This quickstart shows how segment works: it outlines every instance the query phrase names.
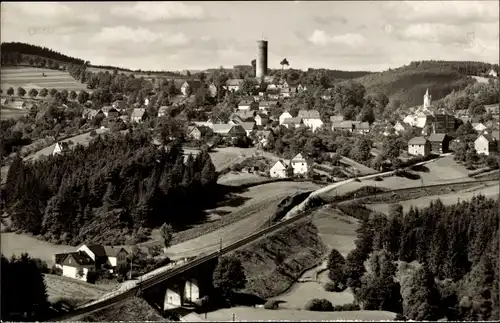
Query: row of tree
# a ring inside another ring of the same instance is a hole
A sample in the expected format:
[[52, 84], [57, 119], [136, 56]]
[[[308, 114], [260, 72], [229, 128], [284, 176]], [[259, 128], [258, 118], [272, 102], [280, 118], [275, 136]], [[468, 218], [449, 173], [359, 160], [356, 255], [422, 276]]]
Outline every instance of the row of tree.
[[[1, 44], [0, 50], [2, 54], [2, 63], [4, 55], [8, 55], [14, 53], [21, 60], [21, 55], [25, 55], [36, 56], [42, 58], [49, 59], [60, 62], [78, 64], [83, 64], [84, 60], [68, 56], [48, 48], [30, 44], [18, 42], [6, 42]], [[16, 63], [17, 65], [20, 61]]]

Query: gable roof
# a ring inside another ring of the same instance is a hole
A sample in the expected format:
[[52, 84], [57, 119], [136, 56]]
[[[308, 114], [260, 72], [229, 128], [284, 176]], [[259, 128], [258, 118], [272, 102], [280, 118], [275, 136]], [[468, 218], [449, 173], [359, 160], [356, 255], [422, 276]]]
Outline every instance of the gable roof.
[[75, 260], [78, 265], [90, 265], [94, 264], [94, 262], [92, 258], [85, 252], [81, 251], [77, 251], [79, 252], [72, 252], [67, 254], [67, 257], [65, 257], [63, 261], [70, 256]]
[[239, 102], [238, 106], [250, 105], [255, 101], [251, 100], [243, 100]]
[[67, 142], [58, 142], [56, 143], [54, 149], [57, 146], [59, 146], [60, 150], [63, 151], [69, 150], [69, 143]]
[[299, 110], [298, 115], [296, 116], [303, 118], [320, 118], [320, 116], [319, 111], [315, 110]]
[[203, 84], [201, 81], [197, 80], [185, 80], [185, 84], [186, 82], [192, 89], [196, 89], [200, 88]]
[[283, 120], [283, 124], [299, 124], [303, 123], [302, 120], [302, 118], [298, 117], [293, 118], [293, 117], [291, 118], [286, 118]]
[[281, 169], [287, 169], [288, 167], [287, 163], [280, 159], [280, 160], [277, 161], [271, 168], [279, 167]]
[[238, 117], [242, 119], [242, 121], [244, 121], [248, 119], [253, 118], [255, 115], [255, 111], [247, 110], [241, 110], [234, 112], [231, 117], [231, 118], [236, 117]]
[[340, 115], [336, 115], [338, 116], [330, 116], [330, 121], [333, 122], [339, 122], [344, 121], [344, 116]]
[[213, 124], [213, 131], [216, 133], [229, 133], [230, 131], [235, 125], [229, 124]]
[[158, 112], [166, 112], [168, 110], [168, 106], [161, 106], [158, 110]]
[[425, 145], [428, 140], [423, 137], [413, 137], [413, 138], [409, 140], [408, 144], [415, 145]]
[[299, 162], [306, 161], [306, 160], [301, 153], [299, 153], [294, 157], [292, 158], [291, 162]]
[[226, 82], [226, 86], [241, 86], [244, 80], [242, 79], [228, 79]]
[[446, 134], [432, 133], [428, 138], [429, 141], [432, 142], [443, 142], [447, 135]]
[[241, 123], [241, 125], [245, 131], [253, 130], [256, 126], [256, 123], [254, 122], [245, 122]]
[[136, 108], [132, 110], [131, 118], [142, 118], [144, 115], [146, 110], [144, 109], [146, 108]]

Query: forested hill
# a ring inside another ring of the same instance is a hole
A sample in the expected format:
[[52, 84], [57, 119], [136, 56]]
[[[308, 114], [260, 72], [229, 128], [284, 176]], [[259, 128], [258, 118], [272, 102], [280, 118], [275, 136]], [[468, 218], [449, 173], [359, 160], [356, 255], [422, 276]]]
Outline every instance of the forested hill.
[[476, 82], [469, 76], [476, 75], [484, 75], [492, 68], [498, 71], [498, 65], [495, 65], [482, 62], [434, 61], [418, 61], [402, 67], [378, 73], [374, 73], [355, 79], [365, 87], [368, 93], [373, 92], [379, 92], [383, 93], [393, 100], [397, 100], [409, 107], [422, 104], [423, 95], [428, 87], [434, 101], [446, 96], [454, 90], [456, 91], [464, 89], [467, 85]]
[[84, 63], [84, 60], [68, 56], [48, 48], [29, 44], [25, 43], [15, 42], [8, 42], [6, 43], [1, 43], [1, 47], [0, 49], [2, 56], [15, 54], [39, 56], [39, 57], [44, 58], [50, 59], [61, 62], [68, 63], [78, 64], [80, 65]]

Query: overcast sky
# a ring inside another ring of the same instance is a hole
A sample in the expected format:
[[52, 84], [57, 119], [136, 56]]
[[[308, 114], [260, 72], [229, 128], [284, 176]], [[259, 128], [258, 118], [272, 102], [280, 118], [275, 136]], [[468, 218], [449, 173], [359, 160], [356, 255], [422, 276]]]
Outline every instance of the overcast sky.
[[280, 68], [279, 61], [286, 56], [291, 67], [305, 69], [309, 67], [348, 70], [361, 70], [380, 71], [407, 64], [414, 60], [468, 60], [499, 63], [499, 1], [422, 1], [400, 2], [391, 1], [357, 2], [352, 1], [226, 2], [149, 2], [27, 3], [1, 3], [1, 42], [18, 41], [44, 46], [71, 56], [88, 60], [93, 64], [119, 66], [133, 69], [154, 70], [204, 69], [239, 64], [247, 65], [256, 57], [257, 47], [256, 41], [262, 37], [269, 41], [269, 68]]

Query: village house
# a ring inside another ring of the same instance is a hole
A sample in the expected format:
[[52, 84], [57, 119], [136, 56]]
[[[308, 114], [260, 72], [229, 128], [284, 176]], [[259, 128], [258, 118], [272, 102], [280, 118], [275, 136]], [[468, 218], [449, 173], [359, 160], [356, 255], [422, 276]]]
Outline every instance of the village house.
[[427, 156], [430, 154], [431, 150], [431, 146], [430, 141], [423, 137], [413, 137], [408, 143], [408, 152], [410, 155], [421, 156]]
[[285, 88], [280, 89], [280, 96], [284, 98], [288, 98], [291, 97], [291, 92], [290, 88], [287, 87]]
[[54, 256], [56, 267], [62, 269], [62, 275], [68, 277], [86, 281], [87, 275], [89, 271], [104, 268], [108, 268], [111, 273], [117, 267], [127, 263], [128, 252], [123, 248], [116, 248], [97, 245], [83, 245], [75, 252], [56, 254]]
[[212, 133], [212, 129], [206, 126], [190, 126], [188, 127], [187, 136], [189, 137], [196, 140], [200, 140], [201, 138], [211, 134]]
[[254, 102], [255, 101], [249, 100], [242, 100], [238, 105], [238, 110], [250, 110], [251, 107]]
[[203, 86], [203, 84], [201, 81], [197, 80], [186, 80], [182, 85], [180, 91], [181, 89], [181, 93], [185, 96], [187, 96], [190, 91], [193, 95], [197, 90]]
[[439, 154], [448, 152], [450, 139], [447, 135], [448, 134], [431, 134], [428, 138], [428, 139], [431, 144], [431, 151]]
[[279, 160], [271, 167], [270, 172], [270, 177], [275, 178], [288, 178], [292, 176], [293, 174], [293, 168], [288, 165], [285, 161], [281, 160]]
[[205, 126], [213, 130], [213, 127], [214, 123], [209, 120], [210, 121], [194, 121], [193, 123], [197, 126]]
[[292, 128], [297, 128], [305, 126], [303, 122], [302, 118], [296, 117], [294, 118], [286, 118], [281, 125], [282, 125], [289, 129]]
[[500, 111], [499, 103], [495, 103], [497, 104], [485, 105], [484, 107], [486, 111], [490, 113], [494, 116], [498, 116], [500, 112], [499, 109]]
[[330, 116], [330, 121], [332, 124], [337, 122], [341, 122], [344, 121], [344, 116], [340, 115], [336, 115], [338, 116]]
[[91, 120], [95, 118], [105, 118], [105, 115], [101, 109], [97, 110], [86, 108], [85, 107], [82, 113], [82, 119], [86, 119]]
[[147, 116], [146, 109], [144, 108], [134, 108], [131, 115], [131, 121], [134, 122], [139, 123], [143, 121]]
[[268, 114], [270, 108], [277, 106], [277, 101], [260, 101], [259, 104], [259, 111], [263, 112], [264, 113]]
[[[474, 142], [474, 147], [478, 154], [490, 155], [491, 153], [499, 151], [498, 150], [498, 138], [495, 138], [493, 135], [483, 133], [479, 135], [477, 139]], [[496, 135], [498, 137], [498, 131]]]
[[472, 123], [473, 128], [478, 132], [480, 133], [484, 131], [487, 127], [482, 123]]
[[303, 118], [320, 118], [320, 116], [319, 111], [315, 110], [302, 110], [302, 109], [298, 111], [297, 117]]
[[307, 159], [303, 157], [304, 156], [300, 153], [293, 158], [292, 159], [290, 163], [293, 169], [294, 176], [295, 175], [302, 175], [307, 174], [309, 170], [312, 163]]
[[237, 115], [233, 115], [233, 116], [229, 118], [228, 124], [233, 124], [231, 125], [240, 124], [244, 122], [244, 120], [242, 118]]
[[215, 134], [218, 134], [224, 137], [228, 137], [233, 139], [236, 138], [241, 138], [245, 137], [247, 133], [246, 132], [244, 128], [239, 124], [231, 125], [233, 124], [213, 124], [213, 128], [212, 129]]
[[286, 119], [289, 119], [294, 117], [287, 111], [283, 112], [279, 117], [279, 124], [282, 125]]
[[370, 132], [370, 126], [369, 122], [353, 121], [353, 132], [359, 134], [366, 134]]
[[237, 118], [241, 119], [242, 122], [248, 121], [247, 122], [255, 121], [254, 118], [256, 114], [256, 111], [248, 110], [239, 110], [231, 114], [230, 119]]
[[488, 74], [488, 76], [496, 78], [498, 77], [498, 75], [497, 71], [496, 71], [493, 69], [491, 69]]
[[354, 121], [349, 120], [345, 121], [338, 121], [332, 122], [332, 130], [335, 131], [346, 131], [353, 132], [361, 134], [365, 134], [369, 132], [370, 130], [370, 126], [368, 122]]
[[321, 119], [322, 118], [303, 118], [303, 122], [305, 126], [309, 128], [314, 132], [318, 129], [322, 127], [324, 123], [323, 122]]
[[168, 106], [161, 106], [158, 110], [158, 117], [162, 117], [166, 115], [168, 111]]
[[208, 87], [208, 95], [213, 98], [217, 97], [218, 90], [217, 87], [214, 83], [211, 83]]
[[307, 91], [307, 87], [299, 83], [297, 86], [297, 92], [300, 92], [298, 93], [305, 91]]
[[117, 118], [119, 115], [119, 111], [111, 106], [106, 106], [101, 109], [105, 116], [105, 117], [110, 118]]
[[256, 115], [254, 119], [255, 119], [256, 124], [259, 126], [264, 126], [268, 124], [270, 119], [269, 118], [266, 114], [262, 113], [260, 113]]
[[267, 88], [266, 93], [267, 97], [272, 100], [277, 100], [279, 99], [281, 95], [279, 91], [280, 90], [268, 89]]
[[224, 88], [229, 91], [234, 92], [236, 92], [240, 90], [242, 85], [244, 81], [243, 79], [228, 79], [226, 82], [225, 86]]
[[54, 147], [51, 154], [52, 155], [62, 154], [67, 152], [70, 151], [70, 150], [68, 142], [56, 142], [54, 145]]
[[241, 123], [241, 125], [245, 131], [247, 136], [250, 136], [251, 132], [258, 129], [258, 128], [255, 122], [245, 122]]

